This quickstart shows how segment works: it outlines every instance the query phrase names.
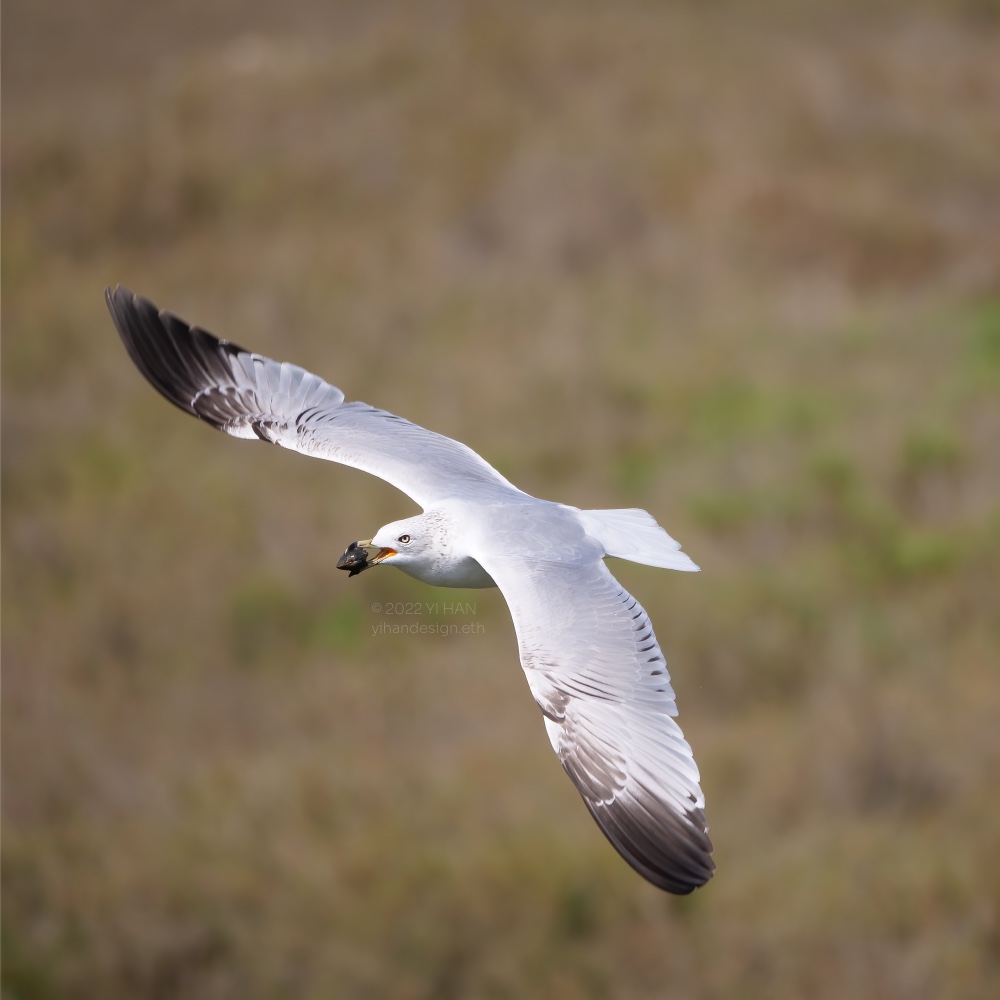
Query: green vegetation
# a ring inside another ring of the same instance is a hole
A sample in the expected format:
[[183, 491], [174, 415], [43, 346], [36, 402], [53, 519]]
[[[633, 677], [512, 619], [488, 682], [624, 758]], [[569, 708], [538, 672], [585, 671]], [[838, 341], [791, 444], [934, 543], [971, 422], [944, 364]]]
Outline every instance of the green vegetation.
[[[835, 998], [992, 997], [1000, 977], [1000, 796], [1000, 613], [1000, 139], [997, 5], [984, 1], [715, 4], [329, 4], [73, 5], [17, 0], [4, 6], [3, 171], [3, 1000], [326, 998]], [[222, 336], [322, 373], [348, 392], [468, 442], [529, 492], [583, 506], [645, 506], [705, 570], [696, 577], [615, 562], [614, 570], [649, 610], [672, 669], [684, 727], [701, 765], [719, 873], [691, 898], [673, 899], [642, 883], [603, 841], [555, 760], [520, 672], [507, 611], [498, 593], [434, 591], [388, 571], [348, 580], [333, 567], [345, 544], [414, 509], [406, 498], [365, 475], [214, 434], [165, 405], [130, 366], [103, 307], [103, 286], [119, 281]], [[423, 635], [376, 631], [384, 623], [428, 625]]]

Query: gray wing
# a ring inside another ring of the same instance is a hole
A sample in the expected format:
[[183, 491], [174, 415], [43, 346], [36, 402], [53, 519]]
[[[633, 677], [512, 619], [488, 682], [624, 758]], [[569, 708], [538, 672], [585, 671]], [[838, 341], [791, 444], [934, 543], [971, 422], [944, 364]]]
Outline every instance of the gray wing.
[[305, 454], [359, 468], [392, 484], [424, 507], [452, 497], [474, 494], [481, 498], [492, 489], [502, 494], [521, 493], [469, 447], [362, 402], [346, 402], [342, 391], [300, 367], [271, 360], [191, 325], [120, 286], [105, 291], [108, 307], [128, 354], [151, 385], [176, 406], [237, 438], [260, 439]]
[[[714, 870], [698, 770], [690, 748], [674, 718], [677, 710], [666, 664], [643, 607], [623, 589], [597, 555], [581, 555], [571, 538], [564, 546], [565, 561], [513, 558], [490, 545], [476, 556], [501, 589], [509, 606], [517, 635], [521, 662], [555, 751], [602, 831], [630, 865], [654, 885], [682, 895], [709, 881]], [[505, 538], [507, 552], [523, 550], [515, 538]]]

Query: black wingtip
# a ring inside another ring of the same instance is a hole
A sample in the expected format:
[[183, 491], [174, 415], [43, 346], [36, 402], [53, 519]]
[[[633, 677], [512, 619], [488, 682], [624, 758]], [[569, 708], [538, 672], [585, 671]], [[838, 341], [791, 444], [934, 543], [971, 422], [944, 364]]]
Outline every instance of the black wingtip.
[[129, 356], [144, 377], [169, 401], [189, 414], [196, 415], [191, 403], [196, 390], [192, 384], [185, 360], [185, 345], [177, 341], [189, 333], [189, 327], [178, 320], [172, 330], [167, 326], [163, 315], [151, 301], [134, 294], [120, 284], [111, 289], [110, 285], [105, 292], [106, 303], [118, 333]]
[[225, 391], [234, 387], [232, 363], [233, 356], [250, 353], [235, 343], [224, 341], [164, 310], [160, 310], [154, 303], [119, 284], [105, 289], [106, 303], [120, 337], [132, 361], [151, 385], [170, 402], [188, 413], [222, 429], [235, 414], [223, 404]]
[[692, 808], [682, 815], [654, 799], [641, 796], [631, 802], [621, 800], [593, 805], [585, 798], [585, 803], [601, 830], [622, 857], [636, 871], [655, 886], [676, 895], [687, 895], [708, 882], [714, 874], [713, 848], [707, 832], [704, 815], [700, 808]]

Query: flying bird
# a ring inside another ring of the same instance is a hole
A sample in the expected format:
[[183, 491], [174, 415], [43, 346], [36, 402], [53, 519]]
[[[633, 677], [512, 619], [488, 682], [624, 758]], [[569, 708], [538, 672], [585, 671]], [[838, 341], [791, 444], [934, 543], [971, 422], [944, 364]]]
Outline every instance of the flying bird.
[[517, 638], [521, 664], [555, 752], [597, 824], [622, 857], [644, 878], [668, 892], [685, 895], [708, 881], [714, 870], [699, 773], [690, 747], [675, 720], [677, 709], [666, 664], [644, 608], [616, 581], [603, 560], [607, 556], [685, 572], [699, 569], [649, 513], [638, 509], [586, 510], [539, 499], [519, 490], [469, 447], [363, 402], [347, 402], [343, 391], [297, 365], [277, 362], [216, 337], [120, 287], [106, 289], [106, 302], [127, 352], [144, 377], [172, 404], [234, 437], [259, 440], [370, 472], [410, 496], [424, 512], [380, 527], [371, 538], [350, 543], [337, 565], [352, 576], [375, 567], [392, 566], [428, 584], [456, 587], [498, 587], [508, 603]]

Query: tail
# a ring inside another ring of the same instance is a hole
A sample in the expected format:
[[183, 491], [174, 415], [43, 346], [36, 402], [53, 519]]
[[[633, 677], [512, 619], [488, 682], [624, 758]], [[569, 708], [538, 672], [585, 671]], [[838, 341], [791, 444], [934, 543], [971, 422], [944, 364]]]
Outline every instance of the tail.
[[640, 508], [604, 510], [578, 510], [577, 514], [587, 534], [601, 543], [607, 555], [646, 565], [683, 571], [699, 571], [699, 567], [685, 554], [680, 551], [681, 545], [660, 527], [649, 513]]

